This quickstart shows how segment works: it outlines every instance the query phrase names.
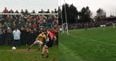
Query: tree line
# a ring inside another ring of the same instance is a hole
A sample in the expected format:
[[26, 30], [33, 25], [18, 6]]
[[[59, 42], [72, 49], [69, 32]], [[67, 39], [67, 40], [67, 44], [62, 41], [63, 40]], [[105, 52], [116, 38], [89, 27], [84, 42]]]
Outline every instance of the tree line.
[[[63, 4], [61, 9], [59, 6], [58, 8], [59, 20], [59, 24], [66, 23], [66, 18], [67, 20], [67, 22], [70, 24], [76, 23], [80, 23], [93, 22], [94, 21], [92, 17], [92, 13], [89, 7], [88, 6], [84, 7], [79, 11], [77, 9], [73, 4], [70, 5], [66, 3], [67, 4]], [[96, 11], [97, 15], [95, 17], [96, 20], [99, 20], [106, 17], [106, 14], [104, 10], [100, 8]]]

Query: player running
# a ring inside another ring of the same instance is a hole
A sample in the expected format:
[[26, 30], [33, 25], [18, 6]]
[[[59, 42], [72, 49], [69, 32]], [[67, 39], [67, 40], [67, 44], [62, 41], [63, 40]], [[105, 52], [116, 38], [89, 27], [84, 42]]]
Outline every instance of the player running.
[[43, 46], [42, 51], [42, 56], [48, 58], [49, 50], [48, 51], [49, 45], [49, 40], [50, 42], [49, 37], [49, 35], [47, 34], [46, 40]]
[[46, 39], [46, 37], [45, 32], [41, 32], [37, 37], [33, 44], [30, 44], [32, 45], [28, 48], [28, 52], [30, 50], [32, 46], [38, 44], [39, 48], [40, 46], [40, 52], [42, 49], [42, 47]]

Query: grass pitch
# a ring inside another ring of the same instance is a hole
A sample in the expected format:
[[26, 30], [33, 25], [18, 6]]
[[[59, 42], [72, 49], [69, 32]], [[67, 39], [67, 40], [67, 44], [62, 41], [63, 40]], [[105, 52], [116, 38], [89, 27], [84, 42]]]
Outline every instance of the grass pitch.
[[59, 48], [55, 47], [50, 48], [49, 58], [42, 58], [41, 55], [40, 51], [37, 50], [37, 47], [32, 48], [31, 51], [28, 52], [26, 47], [25, 46], [21, 47], [17, 47], [17, 49], [13, 51], [13, 50], [10, 49], [13, 47], [9, 46], [0, 46], [0, 61], [116, 61], [116, 28], [108, 27], [104, 28], [92, 28], [87, 30], [83, 29], [70, 30], [68, 35], [65, 33], [63, 33], [59, 34]]
[[87, 30], [83, 29], [70, 30], [69, 33], [69, 35], [68, 35], [65, 33], [61, 33], [59, 37], [60, 45], [59, 43], [60, 47], [59, 45], [60, 49], [59, 47], [60, 53], [60, 61], [116, 61], [116, 28], [108, 27], [104, 28], [92, 28]]
[[50, 50], [49, 53], [49, 57], [48, 58], [44, 58], [42, 57], [40, 51], [36, 48], [38, 47], [34, 47], [29, 51], [27, 51], [27, 48], [23, 46], [24, 47], [17, 47], [17, 49], [16, 50], [12, 50], [12, 47], [10, 46], [0, 46], [0, 61], [58, 61], [58, 48], [57, 47], [53, 47], [48, 50]]

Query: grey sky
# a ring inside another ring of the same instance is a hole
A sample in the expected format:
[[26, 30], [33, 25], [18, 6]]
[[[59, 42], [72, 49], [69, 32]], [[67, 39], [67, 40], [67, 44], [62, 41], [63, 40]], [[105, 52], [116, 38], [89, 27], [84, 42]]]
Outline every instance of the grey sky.
[[65, 1], [70, 4], [74, 3], [72, 4], [75, 5], [79, 11], [80, 11], [82, 7], [84, 7], [89, 6], [91, 11], [92, 11], [95, 16], [96, 9], [97, 10], [99, 8], [101, 8], [105, 10], [108, 16], [111, 14], [114, 15], [116, 15], [116, 0], [58, 0], [58, 5], [62, 5], [64, 2]]
[[4, 8], [5, 7], [9, 8], [7, 9], [19, 10], [24, 9], [28, 9], [29, 11], [36, 10], [37, 11], [42, 9], [46, 10], [49, 9], [53, 10], [53, 9], [58, 7], [58, 5], [62, 5], [64, 2], [65, 1], [70, 4], [74, 3], [72, 4], [75, 5], [79, 11], [80, 11], [82, 7], [89, 6], [91, 11], [92, 11], [95, 16], [95, 13], [98, 8], [102, 8], [106, 11], [107, 15], [113, 14], [111, 15], [116, 15], [116, 0], [0, 0], [0, 10], [1, 12]]
[[19, 11], [22, 9], [29, 9], [27, 10], [32, 11], [33, 10], [38, 11], [42, 9], [47, 10], [48, 9], [53, 10], [58, 7], [58, 0], [0, 0], [0, 11], [1, 11], [5, 8], [3, 7], [7, 7], [10, 11], [10, 9], [16, 10], [20, 10]]

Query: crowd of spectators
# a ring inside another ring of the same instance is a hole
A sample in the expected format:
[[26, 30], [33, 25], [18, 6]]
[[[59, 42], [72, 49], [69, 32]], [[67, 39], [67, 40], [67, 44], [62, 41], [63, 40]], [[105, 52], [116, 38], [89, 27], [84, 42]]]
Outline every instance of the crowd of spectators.
[[109, 20], [105, 19], [107, 20], [96, 21], [92, 22], [80, 23], [78, 23], [68, 24], [69, 29], [74, 29], [87, 28], [100, 27], [100, 25], [111, 26], [113, 26], [113, 24], [116, 24], [116, 19], [111, 20], [107, 19]]
[[[18, 45], [24, 45], [28, 44], [26, 45], [33, 43], [34, 40], [35, 42], [35, 39], [40, 32], [46, 29], [57, 29], [58, 27], [58, 16], [56, 15], [30, 15], [29, 13], [23, 12], [24, 13], [20, 12], [24, 15], [0, 15], [0, 45], [12, 45], [13, 37], [13, 30], [17, 28], [18, 29], [19, 29], [21, 33], [20, 44]], [[8, 11], [5, 7], [5, 11], [4, 9], [3, 13], [13, 13], [13, 12], [12, 10]], [[15, 13], [19, 13], [17, 10]]]

